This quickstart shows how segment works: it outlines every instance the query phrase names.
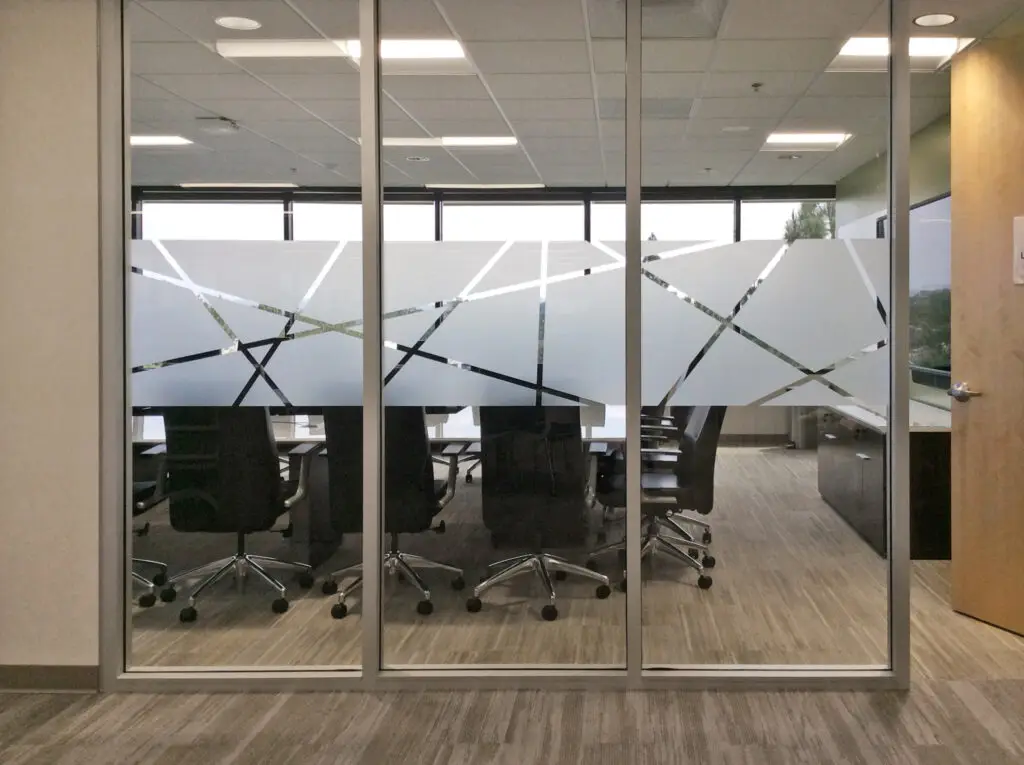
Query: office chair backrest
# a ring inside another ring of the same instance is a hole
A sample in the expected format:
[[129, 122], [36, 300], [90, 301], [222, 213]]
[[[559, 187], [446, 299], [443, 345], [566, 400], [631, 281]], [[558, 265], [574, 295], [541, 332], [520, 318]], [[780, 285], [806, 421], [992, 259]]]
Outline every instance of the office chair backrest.
[[727, 407], [694, 407], [680, 441], [682, 456], [679, 462], [680, 485], [686, 487], [686, 505], [683, 509], [693, 510], [703, 514], [709, 513], [713, 509], [714, 501], [714, 480], [717, 451], [721, 430]]
[[203, 532], [246, 533], [270, 529], [283, 511], [280, 469], [268, 411], [258, 407], [175, 407], [165, 410], [167, 488], [171, 526], [180, 532]]
[[[419, 407], [386, 407], [384, 411], [385, 509], [385, 530], [389, 532], [410, 533], [426, 530], [440, 508], [434, 496], [433, 481], [433, 466], [426, 427], [424, 410]], [[363, 409], [358, 407], [328, 407], [323, 412], [326, 439], [332, 524], [338, 533], [357, 533], [362, 530], [363, 480]]]

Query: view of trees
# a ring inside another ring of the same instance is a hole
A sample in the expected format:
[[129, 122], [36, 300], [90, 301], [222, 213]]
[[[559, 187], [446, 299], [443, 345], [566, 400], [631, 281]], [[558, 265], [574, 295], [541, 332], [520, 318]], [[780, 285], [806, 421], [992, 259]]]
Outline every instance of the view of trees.
[[950, 346], [951, 294], [948, 288], [916, 292], [910, 298], [910, 339], [910, 361], [912, 365], [936, 369], [948, 370], [950, 366]]
[[792, 213], [785, 226], [784, 238], [787, 243], [791, 244], [798, 239], [819, 239], [834, 238], [836, 233], [836, 205], [834, 200], [825, 202], [802, 202], [798, 210]]

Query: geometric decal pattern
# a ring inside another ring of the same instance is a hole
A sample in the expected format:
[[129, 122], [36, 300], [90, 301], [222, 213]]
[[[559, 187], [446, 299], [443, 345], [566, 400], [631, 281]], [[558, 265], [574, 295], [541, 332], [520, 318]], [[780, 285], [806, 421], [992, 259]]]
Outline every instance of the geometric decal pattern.
[[[885, 406], [888, 396], [888, 243], [884, 240], [799, 240], [788, 246], [778, 241], [643, 243], [643, 404], [810, 405], [849, 400]], [[624, 242], [508, 242], [385, 243], [383, 269], [385, 403], [419, 405], [623, 404], [625, 371]], [[361, 404], [362, 397], [362, 293], [361, 242], [137, 241], [132, 241], [131, 312], [132, 401], [135, 406], [248, 404], [287, 407]]]

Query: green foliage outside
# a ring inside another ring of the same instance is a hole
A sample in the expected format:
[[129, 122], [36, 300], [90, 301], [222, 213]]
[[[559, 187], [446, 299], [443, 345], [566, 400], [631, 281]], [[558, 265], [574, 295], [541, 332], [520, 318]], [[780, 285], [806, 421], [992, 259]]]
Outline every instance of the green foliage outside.
[[799, 210], [793, 212], [785, 225], [784, 238], [788, 245], [799, 239], [819, 239], [834, 238], [836, 233], [836, 201], [827, 202], [805, 202], [801, 203]]
[[950, 365], [950, 346], [951, 296], [948, 288], [923, 291], [911, 295], [909, 308], [910, 316], [909, 337], [910, 347], [910, 361], [912, 365], [936, 369], [948, 369]]

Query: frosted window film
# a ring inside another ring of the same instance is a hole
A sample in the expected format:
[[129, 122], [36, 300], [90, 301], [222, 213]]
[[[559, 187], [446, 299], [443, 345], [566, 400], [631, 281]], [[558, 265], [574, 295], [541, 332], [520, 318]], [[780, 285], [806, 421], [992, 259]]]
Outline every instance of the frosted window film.
[[[888, 296], [886, 250], [876, 241], [801, 240], [787, 248], [779, 242], [645, 242], [643, 296], [643, 403], [812, 405], [852, 399], [878, 405], [887, 400], [887, 331], [875, 296]], [[385, 398], [388, 403], [437, 406], [554, 403], [615, 405], [624, 402], [624, 265], [621, 242], [488, 242], [388, 243], [385, 252]], [[133, 404], [230, 404], [359, 405], [362, 398], [361, 242], [133, 242], [132, 327]]]

